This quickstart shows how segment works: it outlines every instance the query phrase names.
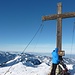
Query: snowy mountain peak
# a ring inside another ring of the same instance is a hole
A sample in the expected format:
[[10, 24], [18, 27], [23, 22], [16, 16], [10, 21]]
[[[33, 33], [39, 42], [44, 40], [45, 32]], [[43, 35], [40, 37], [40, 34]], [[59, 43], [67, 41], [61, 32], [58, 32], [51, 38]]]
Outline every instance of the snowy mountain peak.
[[[5, 52], [3, 53], [4, 52], [1, 53], [0, 51], [0, 58], [3, 58], [1, 59], [0, 60], [0, 61], [4, 59], [6, 59], [5, 65], [4, 63], [3, 65], [1, 61], [1, 65], [5, 66], [4, 67], [0, 67], [0, 74], [3, 75], [4, 75], [5, 72], [8, 71], [6, 75], [31, 75], [29, 74], [34, 75], [48, 75], [48, 74], [50, 71], [51, 61], [51, 57], [47, 56], [36, 55], [28, 53], [21, 54], [17, 54], [13, 53], [14, 54]], [[75, 73], [75, 59], [73, 58], [63, 58], [63, 60], [66, 65], [70, 71], [72, 75], [74, 75]], [[7, 58], [8, 56], [8, 60]]]

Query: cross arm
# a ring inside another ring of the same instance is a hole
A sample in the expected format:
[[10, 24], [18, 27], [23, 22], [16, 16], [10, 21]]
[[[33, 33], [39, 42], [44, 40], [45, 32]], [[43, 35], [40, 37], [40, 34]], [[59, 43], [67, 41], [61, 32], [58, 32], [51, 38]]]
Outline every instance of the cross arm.
[[48, 20], [53, 20], [59, 18], [63, 18], [61, 19], [66, 18], [75, 17], [75, 12], [70, 12], [72, 13], [69, 13], [57, 14], [47, 16], [43, 16], [42, 19], [43, 21]]

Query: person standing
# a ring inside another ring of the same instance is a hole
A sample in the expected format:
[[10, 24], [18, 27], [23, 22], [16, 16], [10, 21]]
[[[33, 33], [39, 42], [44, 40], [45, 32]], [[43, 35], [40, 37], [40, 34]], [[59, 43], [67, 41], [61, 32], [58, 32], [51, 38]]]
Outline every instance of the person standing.
[[52, 69], [50, 75], [56, 75], [56, 70], [57, 66], [59, 63], [59, 57], [58, 52], [58, 48], [55, 48], [55, 50], [53, 50], [52, 55]]

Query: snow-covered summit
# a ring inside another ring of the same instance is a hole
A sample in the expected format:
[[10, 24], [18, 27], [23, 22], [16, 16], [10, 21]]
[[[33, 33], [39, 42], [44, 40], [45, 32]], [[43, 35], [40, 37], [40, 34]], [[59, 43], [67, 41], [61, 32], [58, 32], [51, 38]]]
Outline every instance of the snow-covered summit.
[[[3, 64], [2, 65], [0, 68], [0, 75], [31, 75], [29, 74], [34, 75], [48, 75], [48, 74], [50, 71], [51, 61], [51, 57], [47, 56], [35, 55], [31, 53], [18, 54], [14, 53], [0, 52], [0, 58], [3, 58], [1, 59], [0, 60], [0, 61], [3, 60], [7, 59], [5, 60], [7, 61]], [[63, 58], [64, 62], [67, 66], [71, 73], [73, 75], [75, 74], [75, 59], [73, 58]]]

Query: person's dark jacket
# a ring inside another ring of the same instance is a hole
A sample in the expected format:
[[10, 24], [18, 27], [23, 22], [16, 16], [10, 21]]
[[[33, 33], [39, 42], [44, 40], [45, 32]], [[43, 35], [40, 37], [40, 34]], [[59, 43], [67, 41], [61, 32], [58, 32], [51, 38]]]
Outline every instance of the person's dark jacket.
[[55, 50], [53, 50], [52, 55], [52, 63], [57, 64], [59, 63], [59, 57], [58, 52], [58, 48], [55, 48]]

